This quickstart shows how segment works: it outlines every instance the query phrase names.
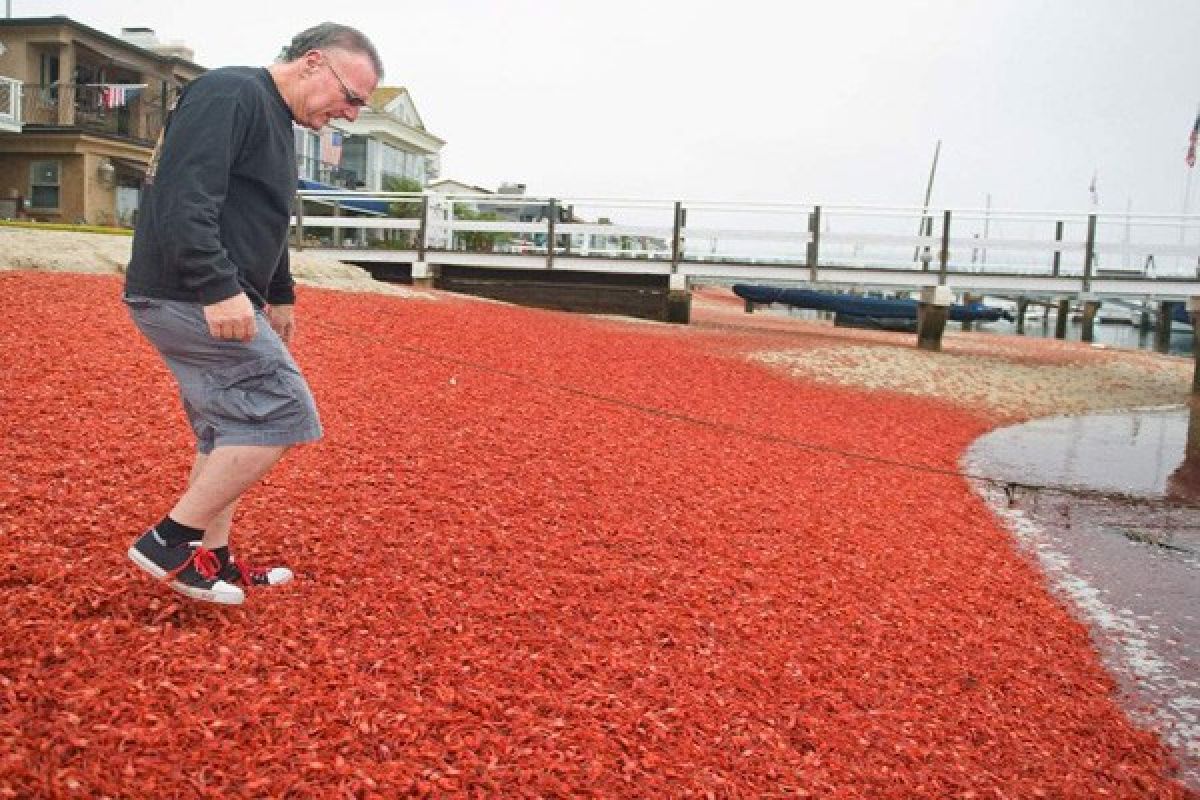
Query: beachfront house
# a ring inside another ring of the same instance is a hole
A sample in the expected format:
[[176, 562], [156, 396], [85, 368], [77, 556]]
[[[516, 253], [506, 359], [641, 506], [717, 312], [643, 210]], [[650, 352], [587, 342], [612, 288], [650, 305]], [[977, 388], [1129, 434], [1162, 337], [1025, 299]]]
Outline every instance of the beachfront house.
[[[399, 179], [408, 179], [417, 186], [424, 187], [437, 176], [440, 164], [440, 152], [446, 141], [427, 131], [406, 88], [384, 86], [375, 90], [355, 121], [338, 120], [332, 125], [340, 135], [336, 143], [337, 165], [348, 188], [359, 188], [368, 191], [386, 191]], [[308, 148], [321, 146], [309, 136]], [[327, 148], [330, 155], [336, 151], [332, 148]]]
[[163, 43], [147, 28], [125, 28], [118, 38], [63, 16], [0, 19], [0, 120], [0, 217], [20, 215], [41, 221], [129, 226], [134, 220], [144, 173], [168, 110], [183, 86], [204, 72], [186, 46], [177, 42]]
[[[369, 192], [423, 189], [438, 172], [440, 150], [446, 142], [427, 131], [407, 90], [402, 87], [377, 87], [355, 121], [335, 120], [318, 133], [297, 126], [295, 131], [299, 189], [314, 191], [355, 190]], [[411, 209], [396, 209], [386, 201], [348, 198], [344, 196], [309, 194], [303, 202], [305, 214], [369, 217], [401, 212], [408, 213]], [[314, 245], [395, 246], [398, 241], [409, 247], [411, 235], [391, 236], [374, 229], [312, 229], [305, 230], [305, 240]]]
[[[125, 226], [134, 225], [146, 168], [168, 112], [184, 87], [207, 70], [193, 62], [193, 52], [180, 42], [163, 42], [148, 28], [125, 28], [115, 37], [64, 16], [0, 19], [0, 218], [24, 217], [40, 221]], [[386, 190], [395, 178], [408, 178], [423, 188], [437, 173], [443, 140], [427, 131], [406, 88], [382, 87], [375, 91], [356, 122], [338, 121], [318, 133], [296, 126], [297, 169], [300, 188]], [[365, 201], [345, 204], [351, 215], [386, 213], [387, 205]]]

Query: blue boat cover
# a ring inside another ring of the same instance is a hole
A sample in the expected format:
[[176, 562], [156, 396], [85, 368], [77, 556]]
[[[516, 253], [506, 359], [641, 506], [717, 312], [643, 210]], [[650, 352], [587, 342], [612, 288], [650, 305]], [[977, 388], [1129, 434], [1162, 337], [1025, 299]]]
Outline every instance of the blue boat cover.
[[[833, 312], [850, 316], [883, 319], [916, 319], [918, 310], [917, 301], [912, 299], [882, 299], [802, 289], [773, 287], [744, 284], [735, 284], [732, 288], [736, 295], [752, 302], [761, 303], [779, 303], [802, 308]], [[1006, 311], [979, 303], [950, 305], [948, 319], [956, 321], [995, 321], [1002, 318], [1011, 320], [1011, 315]]]

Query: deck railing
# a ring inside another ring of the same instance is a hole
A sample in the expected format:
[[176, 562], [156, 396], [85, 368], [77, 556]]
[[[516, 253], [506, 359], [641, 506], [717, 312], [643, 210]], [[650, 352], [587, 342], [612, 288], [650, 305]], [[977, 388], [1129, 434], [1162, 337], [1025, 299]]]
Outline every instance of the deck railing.
[[[918, 271], [945, 284], [947, 274], [1018, 275], [1076, 278], [1085, 292], [1098, 277], [1176, 278], [1200, 280], [1200, 215], [978, 210], [974, 209], [925, 211], [917, 208], [808, 204], [687, 202], [421, 193], [305, 192], [303, 198], [324, 200], [301, 219], [299, 244], [356, 249], [397, 249], [397, 231], [407, 250], [544, 257], [548, 268], [563, 259], [640, 259], [668, 264], [673, 273], [683, 265], [775, 265], [808, 272], [797, 279], [816, 281], [826, 268]], [[376, 202], [375, 212], [310, 213], [339, 198]]]
[[123, 136], [146, 142], [152, 142], [157, 138], [165, 120], [166, 112], [159, 96], [150, 97], [143, 90], [119, 105], [114, 106], [106, 102], [103, 86], [83, 84], [24, 84], [22, 88], [22, 121], [25, 126], [73, 127], [92, 132]]

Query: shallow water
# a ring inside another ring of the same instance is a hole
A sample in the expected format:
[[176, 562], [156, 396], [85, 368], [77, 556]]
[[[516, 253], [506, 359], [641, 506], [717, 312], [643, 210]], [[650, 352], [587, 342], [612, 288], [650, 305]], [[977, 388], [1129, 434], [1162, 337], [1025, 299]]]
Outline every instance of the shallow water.
[[[1155, 334], [1153, 329], [1143, 330], [1136, 325], [1109, 323], [1093, 325], [1094, 343], [1117, 348], [1155, 350]], [[1192, 331], [1176, 325], [1170, 336], [1166, 352], [1175, 355], [1191, 355], [1195, 353], [1196, 338]], [[1032, 338], [1054, 338], [1055, 332], [1054, 318], [1027, 317], [1024, 336]], [[972, 330], [983, 333], [1017, 335], [1015, 323], [1002, 320], [985, 323], [974, 323]], [[805, 319], [826, 319], [825, 312], [776, 306], [770, 312]], [[1076, 320], [1068, 323], [1066, 334], [1067, 341], [1082, 341], [1082, 324]], [[946, 330], [951, 331], [961, 330], [961, 323], [948, 321]]]
[[1089, 625], [1100, 653], [1122, 687], [1127, 707], [1135, 719], [1160, 731], [1179, 759], [1185, 781], [1200, 790], [1200, 405], [1193, 408], [1158, 409], [1044, 419], [991, 432], [975, 442], [964, 458], [964, 468], [972, 474], [1028, 485], [1070, 486], [1085, 490], [1082, 494], [1016, 491], [1012, 498], [997, 486], [980, 482], [979, 488], [1025, 549], [1035, 556], [1054, 587]]
[[[1155, 350], [1155, 333], [1153, 329], [1144, 330], [1134, 324], [1102, 323], [1093, 326], [1094, 342], [1120, 348]], [[1169, 338], [1167, 353], [1177, 355], [1192, 355], [1195, 351], [1195, 337], [1192, 331], [1176, 325]], [[1053, 338], [1055, 333], [1054, 317], [1047, 319], [1027, 319], [1024, 336], [1037, 338]], [[997, 322], [974, 326], [978, 331], [1016, 335], [1016, 323], [1001, 320]], [[1077, 321], [1068, 324], [1066, 339], [1072, 341], [1082, 341], [1082, 325]], [[953, 330], [954, 323], [949, 323], [947, 328]]]

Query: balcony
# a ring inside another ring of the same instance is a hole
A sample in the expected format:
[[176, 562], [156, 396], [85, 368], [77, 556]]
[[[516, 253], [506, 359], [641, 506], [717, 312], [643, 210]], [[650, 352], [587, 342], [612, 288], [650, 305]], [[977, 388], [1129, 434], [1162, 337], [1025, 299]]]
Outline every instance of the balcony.
[[26, 84], [22, 87], [19, 103], [21, 118], [27, 132], [39, 128], [69, 128], [81, 131], [126, 137], [148, 145], [153, 144], [162, 128], [166, 114], [159, 99], [150, 100], [143, 91], [124, 104], [116, 107], [110, 107], [105, 102], [103, 87], [94, 85], [68, 84], [41, 85]]
[[21, 83], [14, 79], [0, 76], [0, 132], [21, 132]]
[[356, 171], [344, 169], [336, 165], [310, 156], [298, 155], [297, 160], [298, 178], [340, 188], [354, 189], [359, 186]]

